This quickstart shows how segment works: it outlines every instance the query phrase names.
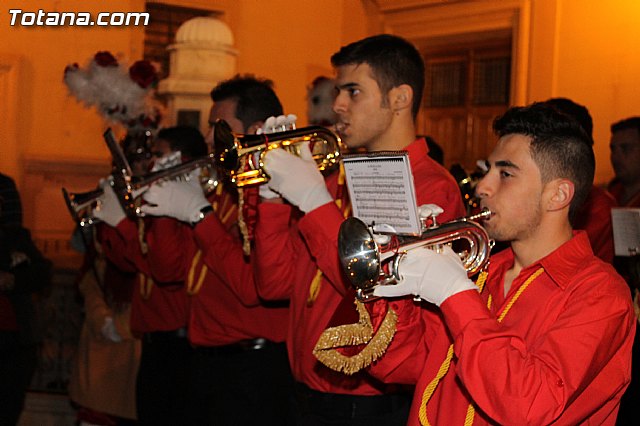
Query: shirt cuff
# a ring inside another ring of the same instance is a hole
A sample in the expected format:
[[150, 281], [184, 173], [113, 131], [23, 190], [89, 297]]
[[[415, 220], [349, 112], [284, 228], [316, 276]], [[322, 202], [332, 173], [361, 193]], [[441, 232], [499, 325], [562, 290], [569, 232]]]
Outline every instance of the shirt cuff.
[[458, 337], [464, 330], [467, 325], [472, 321], [478, 319], [485, 319], [490, 316], [489, 311], [478, 293], [477, 289], [471, 289], [456, 294], [448, 298], [441, 304], [440, 308], [443, 314], [445, 322], [455, 342]]

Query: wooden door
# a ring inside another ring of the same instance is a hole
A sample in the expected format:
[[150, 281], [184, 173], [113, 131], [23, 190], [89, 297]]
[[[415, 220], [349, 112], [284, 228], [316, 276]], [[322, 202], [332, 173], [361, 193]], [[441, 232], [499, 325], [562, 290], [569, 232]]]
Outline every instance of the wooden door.
[[511, 59], [510, 38], [497, 41], [475, 43], [471, 42], [464, 45], [440, 47], [433, 52], [423, 47], [426, 69], [426, 84], [423, 105], [418, 117], [418, 133], [431, 136], [443, 148], [445, 165], [448, 169], [452, 164], [461, 164], [469, 173], [475, 170], [477, 160], [485, 159], [494, 147], [496, 139], [492, 131], [492, 123], [495, 117], [503, 113], [509, 107]]

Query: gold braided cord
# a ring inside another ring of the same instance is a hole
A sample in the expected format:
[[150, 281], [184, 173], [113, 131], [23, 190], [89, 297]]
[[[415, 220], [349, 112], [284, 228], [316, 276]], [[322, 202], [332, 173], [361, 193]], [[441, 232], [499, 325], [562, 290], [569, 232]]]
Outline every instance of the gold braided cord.
[[141, 297], [143, 300], [147, 300], [150, 298], [153, 287], [153, 281], [150, 277], [144, 276], [146, 275], [141, 272], [138, 273], [139, 288]]
[[480, 293], [482, 293], [484, 289], [484, 286], [486, 282], [488, 276], [488, 272], [482, 270], [479, 274], [475, 284], [478, 288]]
[[422, 399], [422, 403], [419, 410], [419, 418], [421, 425], [426, 426], [430, 425], [427, 416], [426, 410], [426, 406], [435, 391], [436, 388], [440, 381], [448, 371], [450, 366], [450, 362], [453, 356], [454, 350], [453, 345], [450, 345], [447, 354], [436, 375], [432, 381], [428, 384], [423, 393]]
[[[315, 301], [320, 291], [322, 280], [323, 272], [318, 268], [315, 275], [310, 284], [309, 293], [307, 300], [307, 306], [311, 307]], [[340, 166], [338, 178], [338, 187], [344, 186], [345, 180], [345, 175], [344, 166], [340, 162]], [[351, 207], [350, 202], [342, 212], [344, 217], [346, 218], [350, 215]], [[342, 210], [342, 199], [339, 197], [336, 198], [335, 203], [340, 210]]]
[[226, 210], [226, 211], [222, 216], [220, 219], [221, 223], [225, 225], [226, 225], [231, 216], [234, 212], [234, 208], [230, 208]]
[[321, 270], [317, 269], [316, 273], [310, 285], [309, 294], [306, 303], [308, 307], [312, 307], [319, 293], [322, 278], [323, 274]]
[[[216, 188], [216, 197], [214, 201], [212, 206], [221, 223], [225, 226], [227, 226], [228, 222], [231, 217], [235, 212], [236, 207], [231, 200], [231, 196], [225, 192], [223, 195], [223, 184], [219, 183]], [[222, 202], [220, 203], [221, 198]]]
[[[422, 426], [430, 425], [427, 416], [426, 407], [436, 388], [442, 378], [449, 369], [453, 353], [453, 345], [450, 345], [448, 353], [439, 370], [435, 377], [427, 386], [424, 392], [419, 412], [419, 419]], [[527, 279], [507, 303], [496, 321], [502, 322], [512, 307], [526, 289], [538, 276], [544, 272], [544, 268], [542, 266], [532, 274]], [[465, 418], [465, 426], [473, 424], [475, 409], [473, 404], [469, 404]], [[478, 278], [476, 285], [481, 288], [483, 287], [487, 277], [486, 273], [482, 272]], [[487, 306], [489, 309], [492, 299], [489, 295]], [[440, 375], [443, 370], [444, 374]]]
[[148, 253], [148, 246], [145, 239], [145, 223], [143, 219], [142, 218], [138, 218], [138, 238], [142, 254], [145, 255]]
[[535, 271], [525, 282], [517, 291], [516, 293], [509, 301], [498, 318], [498, 322], [502, 322], [504, 318], [507, 314], [513, 305], [519, 298], [520, 296], [526, 289], [538, 276], [544, 272], [544, 268], [541, 267]]
[[[376, 334], [373, 336], [373, 328], [369, 313], [362, 302], [356, 301], [356, 308], [359, 314], [359, 323], [338, 326], [329, 328], [322, 333], [314, 349], [313, 353], [320, 362], [333, 370], [349, 375], [353, 374], [368, 366], [382, 356], [391, 342], [395, 333], [397, 322], [397, 315], [392, 309], [388, 310]], [[355, 355], [347, 356], [340, 353], [336, 348], [348, 346], [355, 346], [365, 344], [365, 348]]]
[[468, 407], [467, 412], [465, 417], [464, 426], [470, 426], [473, 424], [475, 413], [475, 406], [471, 403]]
[[188, 295], [192, 296], [198, 293], [202, 286], [207, 270], [207, 266], [203, 264], [197, 281], [195, 281], [195, 274], [196, 268], [202, 256], [202, 251], [198, 250], [196, 254], [192, 260], [187, 279], [186, 286], [186, 291]]
[[223, 191], [223, 183], [219, 182], [215, 190], [215, 197], [212, 206], [214, 212], [217, 213], [219, 208], [219, 201]]
[[202, 286], [208, 270], [208, 269], [205, 263], [202, 267], [201, 269], [199, 277], [193, 289], [193, 294], [197, 294], [200, 290]]

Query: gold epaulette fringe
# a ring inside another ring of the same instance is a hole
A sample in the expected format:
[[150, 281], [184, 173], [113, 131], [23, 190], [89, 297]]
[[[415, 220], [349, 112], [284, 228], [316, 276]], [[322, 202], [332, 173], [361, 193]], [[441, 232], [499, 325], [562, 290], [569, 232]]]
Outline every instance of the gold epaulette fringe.
[[[370, 316], [366, 308], [362, 302], [356, 300], [355, 304], [359, 315], [359, 321], [355, 323], [328, 328], [322, 333], [313, 351], [317, 359], [323, 364], [335, 371], [342, 372], [348, 375], [354, 374], [370, 365], [384, 354], [395, 334], [397, 321], [397, 315], [390, 307], [377, 333], [373, 336], [373, 328]], [[351, 356], [341, 354], [337, 349], [343, 347], [356, 346], [367, 345], [358, 354]]]

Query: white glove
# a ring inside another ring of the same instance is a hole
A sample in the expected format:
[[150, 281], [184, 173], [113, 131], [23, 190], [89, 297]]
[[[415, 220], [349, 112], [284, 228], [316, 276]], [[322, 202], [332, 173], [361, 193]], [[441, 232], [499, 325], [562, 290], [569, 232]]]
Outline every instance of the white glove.
[[145, 214], [156, 216], [165, 216], [172, 217], [182, 222], [193, 223], [201, 219], [200, 215], [203, 208], [211, 205], [205, 197], [199, 181], [200, 170], [197, 169], [188, 175], [188, 180], [174, 181], [168, 181], [157, 185], [153, 185], [143, 194], [143, 198], [148, 204], [141, 206], [140, 210]]
[[106, 317], [103, 325], [101, 329], [101, 333], [106, 340], [116, 343], [122, 342], [122, 338], [119, 334], [116, 328], [112, 317]]
[[116, 227], [126, 216], [125, 212], [110, 182], [110, 179], [100, 179], [100, 185], [103, 190], [103, 194], [99, 197], [97, 205], [93, 212], [94, 217], [101, 220], [111, 226]]
[[326, 187], [323, 176], [318, 170], [307, 143], [300, 148], [300, 157], [294, 155], [283, 149], [273, 149], [266, 153], [264, 160], [265, 169], [270, 176], [269, 188], [279, 193], [292, 204], [300, 208], [303, 212], [307, 213], [333, 200]]
[[392, 239], [392, 234], [397, 234], [397, 232], [393, 226], [388, 224], [375, 224], [373, 227], [373, 237], [376, 244], [384, 246], [390, 243]]
[[410, 250], [400, 263], [399, 270], [402, 279], [397, 285], [379, 286], [374, 289], [374, 295], [384, 297], [396, 297], [408, 295], [414, 295], [439, 306], [448, 298], [460, 292], [473, 289], [477, 290], [477, 286], [472, 281], [468, 279], [467, 274], [458, 255], [446, 246], [441, 254], [422, 247]]
[[259, 186], [259, 196], [264, 199], [273, 199], [281, 197], [280, 194], [277, 193], [271, 189], [270, 189], [268, 184], [264, 184]]

